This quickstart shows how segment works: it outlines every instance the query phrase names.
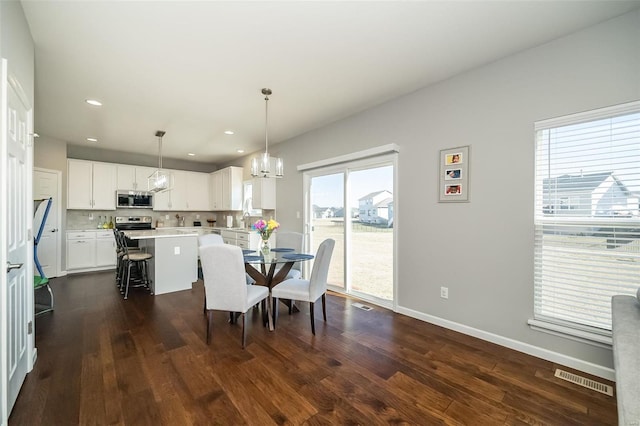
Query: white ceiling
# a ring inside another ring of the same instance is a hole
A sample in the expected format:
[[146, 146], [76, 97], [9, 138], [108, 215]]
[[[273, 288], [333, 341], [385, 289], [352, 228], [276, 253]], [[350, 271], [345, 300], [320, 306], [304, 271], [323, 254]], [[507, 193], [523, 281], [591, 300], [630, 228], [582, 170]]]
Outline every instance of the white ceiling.
[[[157, 130], [165, 130], [163, 156], [195, 161], [221, 163], [239, 156], [235, 151], [240, 147], [248, 152], [264, 150], [264, 99], [259, 90], [265, 86], [274, 90], [269, 103], [269, 143], [277, 143], [438, 81], [638, 8], [640, 1], [430, 1], [334, 2], [322, 1], [254, 2], [232, 1], [47, 1], [21, 0], [36, 46], [36, 80], [35, 131], [74, 144], [87, 144], [86, 137], [98, 138], [93, 147], [158, 155]], [[90, 97], [104, 102], [101, 108], [91, 107], [83, 102]], [[236, 132], [232, 137], [222, 133], [229, 128]]]

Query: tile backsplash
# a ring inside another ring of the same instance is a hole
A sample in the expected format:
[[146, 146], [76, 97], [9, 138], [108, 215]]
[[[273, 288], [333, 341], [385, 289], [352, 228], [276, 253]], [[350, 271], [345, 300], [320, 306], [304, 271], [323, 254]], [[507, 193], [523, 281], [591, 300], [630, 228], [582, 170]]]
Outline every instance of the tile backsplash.
[[[212, 226], [221, 227], [227, 227], [227, 216], [233, 216], [233, 227], [239, 227], [242, 219], [242, 212], [233, 211], [225, 212], [177, 212], [173, 211], [169, 212], [156, 211], [145, 209], [120, 209], [115, 211], [83, 210], [66, 210], [67, 224], [67, 230], [85, 230], [97, 228], [100, 220], [115, 221], [115, 216], [151, 216], [153, 226], [175, 227], [179, 225], [179, 220], [176, 216], [184, 217], [185, 226], [194, 226], [194, 221], [200, 221], [203, 227], [209, 226], [207, 219], [216, 221]], [[259, 218], [256, 217], [250, 217], [251, 223]]]

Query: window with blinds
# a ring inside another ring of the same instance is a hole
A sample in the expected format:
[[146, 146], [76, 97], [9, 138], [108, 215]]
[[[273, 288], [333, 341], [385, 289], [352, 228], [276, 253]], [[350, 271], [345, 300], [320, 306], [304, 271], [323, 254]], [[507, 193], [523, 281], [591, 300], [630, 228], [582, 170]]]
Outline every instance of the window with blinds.
[[534, 319], [596, 334], [607, 334], [611, 329], [611, 296], [618, 294], [635, 294], [640, 285], [640, 101], [544, 121], [536, 123], [535, 194], [535, 232]]

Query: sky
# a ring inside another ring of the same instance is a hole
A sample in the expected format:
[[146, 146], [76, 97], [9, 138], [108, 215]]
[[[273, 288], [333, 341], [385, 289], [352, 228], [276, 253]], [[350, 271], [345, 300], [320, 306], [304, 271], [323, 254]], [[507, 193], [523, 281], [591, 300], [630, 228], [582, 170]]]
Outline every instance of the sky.
[[[357, 207], [359, 198], [370, 193], [382, 190], [387, 190], [393, 194], [393, 166], [387, 166], [350, 172], [351, 195], [350, 200], [353, 207]], [[343, 207], [344, 193], [343, 176], [342, 172], [337, 174], [327, 175], [313, 178], [312, 183], [312, 203], [322, 207]]]

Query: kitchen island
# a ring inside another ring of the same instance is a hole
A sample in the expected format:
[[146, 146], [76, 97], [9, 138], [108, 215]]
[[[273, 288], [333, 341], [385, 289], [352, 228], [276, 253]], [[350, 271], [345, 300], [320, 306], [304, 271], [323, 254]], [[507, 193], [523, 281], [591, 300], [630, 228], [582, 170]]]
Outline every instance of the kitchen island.
[[153, 258], [149, 260], [149, 277], [151, 281], [151, 287], [153, 294], [158, 295], [192, 288], [192, 283], [197, 281], [198, 257], [198, 233], [192, 230], [168, 229], [157, 229], [155, 230], [140, 230], [124, 231], [125, 236], [130, 239], [139, 241], [139, 246], [148, 253], [152, 254]]

